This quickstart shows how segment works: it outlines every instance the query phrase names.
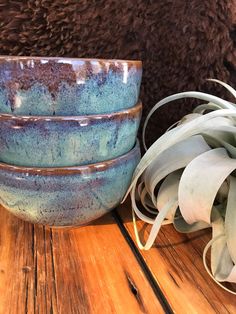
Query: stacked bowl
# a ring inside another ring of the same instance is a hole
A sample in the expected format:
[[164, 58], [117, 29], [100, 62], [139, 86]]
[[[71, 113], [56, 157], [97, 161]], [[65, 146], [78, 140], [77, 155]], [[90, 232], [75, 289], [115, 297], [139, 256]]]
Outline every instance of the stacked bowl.
[[140, 158], [140, 150], [136, 138], [141, 116], [142, 104], [138, 99], [142, 73], [141, 62], [137, 61], [26, 57], [0, 57], [0, 202], [5, 208], [18, 217], [31, 222], [54, 226], [77, 226], [85, 224], [101, 216], [119, 204], [125, 193], [131, 180], [133, 172]]

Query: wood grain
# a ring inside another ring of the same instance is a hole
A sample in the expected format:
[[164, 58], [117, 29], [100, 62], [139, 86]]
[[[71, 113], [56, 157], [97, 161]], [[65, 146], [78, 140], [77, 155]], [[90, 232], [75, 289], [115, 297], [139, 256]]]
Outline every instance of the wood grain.
[[[236, 313], [236, 297], [225, 291], [221, 288], [208, 276], [203, 265], [202, 258], [202, 254], [204, 247], [210, 238], [210, 231], [201, 231], [197, 233], [187, 234], [181, 234], [175, 231], [173, 226], [163, 226], [153, 248], [148, 251], [140, 251], [145, 261], [148, 266], [170, 305], [175, 313], [187, 314], [202, 313]], [[122, 219], [127, 230], [135, 242], [133, 229], [133, 225], [131, 221], [131, 205], [127, 201], [124, 205], [120, 206], [118, 213]], [[139, 230], [143, 239], [147, 238], [148, 233], [150, 229], [147, 225], [140, 221], [138, 221]]]
[[76, 229], [47, 229], [41, 226], [34, 226], [17, 219], [0, 207], [1, 222], [0, 237], [0, 314], [43, 313], [123, 313], [165, 313], [136, 259], [114, 220], [110, 214], [104, 217], [92, 225]]

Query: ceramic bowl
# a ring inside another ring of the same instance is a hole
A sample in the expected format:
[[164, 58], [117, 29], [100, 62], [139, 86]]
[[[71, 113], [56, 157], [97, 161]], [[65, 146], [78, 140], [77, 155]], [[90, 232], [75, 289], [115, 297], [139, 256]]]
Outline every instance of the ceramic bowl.
[[66, 117], [24, 116], [16, 116], [0, 114], [0, 161], [10, 164], [23, 166], [46, 167], [56, 167], [80, 165], [97, 162], [114, 158], [128, 152], [134, 145], [140, 120], [142, 108], [141, 101], [135, 106], [126, 110], [110, 114]]
[[49, 168], [34, 168], [18, 167], [0, 163], [0, 200], [2, 205], [12, 213], [18, 217], [29, 222], [43, 224], [51, 226], [77, 226], [85, 224], [99, 217], [108, 212], [119, 204], [128, 188], [132, 177], [133, 172], [140, 158], [140, 149], [138, 144], [128, 153], [117, 158], [107, 161], [79, 167]]
[[0, 56], [0, 112], [5, 113], [12, 113], [16, 115], [57, 115], [61, 116], [108, 113], [132, 107], [137, 103], [139, 96], [139, 92], [142, 73], [142, 65], [141, 61], [110, 60], [94, 59], [84, 59], [37, 57], [22, 57]]

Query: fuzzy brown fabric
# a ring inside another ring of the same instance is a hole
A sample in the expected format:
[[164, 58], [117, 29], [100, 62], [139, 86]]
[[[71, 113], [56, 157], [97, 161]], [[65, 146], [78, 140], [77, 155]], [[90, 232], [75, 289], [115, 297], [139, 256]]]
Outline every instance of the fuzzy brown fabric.
[[[228, 97], [228, 93], [211, 83], [206, 83], [205, 79], [209, 77], [217, 78], [236, 86], [236, 0], [123, 0], [53, 0], [0, 0], [0, 54], [19, 55], [57, 56], [142, 59], [144, 68], [143, 80], [141, 96], [145, 106], [144, 117], [152, 106], [160, 99], [173, 93], [186, 90], [203, 90], [212, 92], [218, 95]], [[170, 105], [168, 108], [159, 110], [159, 114], [154, 116], [149, 126], [148, 137], [150, 143], [171, 123], [190, 110], [193, 102], [182, 102]]]

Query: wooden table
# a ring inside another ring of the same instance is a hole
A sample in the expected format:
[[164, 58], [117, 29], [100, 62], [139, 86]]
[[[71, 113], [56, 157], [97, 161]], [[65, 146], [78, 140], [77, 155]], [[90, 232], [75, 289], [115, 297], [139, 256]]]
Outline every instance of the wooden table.
[[[200, 232], [188, 235], [178, 234], [171, 225], [163, 227], [154, 247], [148, 251], [139, 251], [135, 244], [130, 212], [130, 204], [127, 203], [89, 226], [73, 229], [50, 229], [40, 226], [35, 226], [17, 219], [0, 207], [1, 220], [0, 239], [0, 314], [43, 313], [86, 313], [119, 313], [123, 314], [150, 313], [221, 313], [236, 313], [236, 297], [224, 291], [215, 284], [206, 273], [201, 259], [203, 248], [209, 237], [209, 231]], [[145, 238], [148, 231], [147, 226], [139, 221], [139, 226]]]

